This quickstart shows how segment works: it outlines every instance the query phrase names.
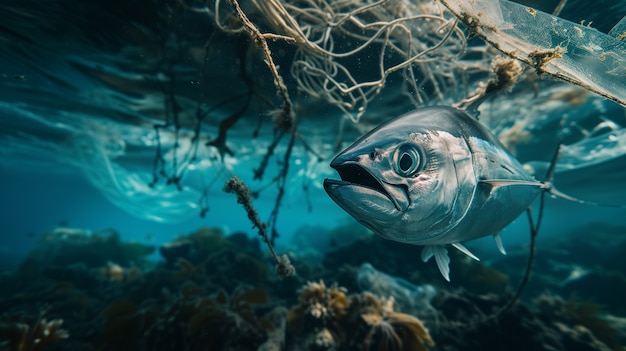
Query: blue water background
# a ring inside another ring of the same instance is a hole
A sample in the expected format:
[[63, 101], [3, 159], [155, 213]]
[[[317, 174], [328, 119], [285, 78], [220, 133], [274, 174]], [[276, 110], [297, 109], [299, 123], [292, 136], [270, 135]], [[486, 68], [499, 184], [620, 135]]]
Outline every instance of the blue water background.
[[[40, 236], [59, 225], [95, 231], [104, 228], [115, 228], [124, 240], [150, 243], [157, 246], [204, 226], [223, 228], [228, 233], [243, 231], [252, 236], [256, 235], [233, 195], [222, 193], [220, 183], [211, 190], [208, 213], [204, 219], [195, 213], [189, 220], [179, 223], [162, 223], [140, 219], [113, 205], [74, 168], [61, 164], [46, 164], [38, 168], [29, 161], [6, 152], [0, 166], [0, 210], [3, 232], [0, 238], [0, 249], [7, 260], [14, 263], [32, 248]], [[321, 225], [330, 229], [351, 219], [328, 198], [320, 187], [311, 187], [309, 197], [312, 204], [309, 212], [306, 196], [292, 196], [281, 205], [277, 228], [281, 236], [277, 242], [278, 247], [289, 245], [295, 232], [304, 225]], [[626, 226], [626, 216], [622, 210], [590, 207], [549, 199], [547, 203], [540, 238], [565, 237], [570, 232], [587, 224], [599, 223]], [[607, 200], [614, 203], [624, 199], [626, 190], [621, 179], [606, 179], [611, 173], [598, 168], [580, 170], [578, 175], [570, 178], [566, 173], [557, 175], [556, 183], [564, 182], [563, 190], [591, 200]], [[8, 64], [1, 67], [4, 99], [10, 102], [16, 92], [12, 79], [21, 79], [13, 76], [26, 72], [26, 81], [43, 71], [72, 84], [78, 89], [92, 86], [90, 81], [70, 70], [64, 71], [63, 64], [55, 71], [54, 53], [50, 51], [39, 67], [21, 60], [17, 52], [11, 52], [17, 57], [7, 57]], [[529, 241], [528, 220], [523, 216], [504, 230], [503, 237], [506, 248], [524, 247]], [[593, 21], [604, 32], [621, 16], [618, 11], [590, 12], [574, 5], [568, 6], [562, 16], [577, 21], [583, 12], [588, 21], [607, 13], [612, 17]], [[255, 202], [263, 220], [267, 219], [274, 204], [275, 194], [273, 190], [262, 194]], [[12, 131], [31, 128], [14, 116], [8, 114], [0, 116], [4, 130]], [[48, 107], [44, 104], [37, 107], [42, 111], [53, 114], [60, 109], [73, 110], [72, 101], [56, 101]], [[481, 248], [481, 253], [498, 255], [489, 237], [469, 244]], [[258, 160], [237, 169], [236, 173], [249, 180]], [[617, 159], [604, 168], [620, 170], [626, 167], [625, 159]], [[340, 112], [334, 111], [335, 115], [327, 115], [317, 125], [323, 134], [326, 121], [339, 118]], [[593, 8], [612, 9], [620, 7], [613, 1], [608, 5]], [[416, 248], [416, 265], [413, 269], [424, 267], [419, 261], [419, 248]], [[298, 167], [292, 166], [289, 177], [295, 177]], [[257, 188], [263, 184], [251, 182], [251, 188]], [[269, 142], [271, 133], [263, 137]], [[28, 60], [36, 60], [35, 53]], [[557, 120], [561, 116], [548, 116]], [[48, 101], [43, 97], [40, 103]]]

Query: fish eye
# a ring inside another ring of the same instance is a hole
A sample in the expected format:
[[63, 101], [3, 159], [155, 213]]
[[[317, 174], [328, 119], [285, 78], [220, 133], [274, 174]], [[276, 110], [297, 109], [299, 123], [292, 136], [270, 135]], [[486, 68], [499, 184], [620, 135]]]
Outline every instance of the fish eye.
[[411, 144], [404, 144], [396, 149], [394, 156], [394, 162], [397, 173], [402, 176], [409, 176], [414, 174], [418, 169], [420, 165], [420, 155], [416, 147]]

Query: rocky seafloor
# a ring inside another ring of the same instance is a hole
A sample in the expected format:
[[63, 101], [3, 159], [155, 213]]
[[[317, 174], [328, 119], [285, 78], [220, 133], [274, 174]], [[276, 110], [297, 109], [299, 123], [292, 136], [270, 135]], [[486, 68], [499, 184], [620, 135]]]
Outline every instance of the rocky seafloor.
[[[512, 308], [502, 311], [520, 282], [527, 256], [524, 252], [512, 253], [488, 265], [452, 253], [452, 283], [445, 282], [433, 266], [428, 269], [419, 261], [419, 249], [379, 238], [350, 223], [331, 231], [316, 227], [303, 227], [286, 249], [298, 274], [281, 279], [273, 272], [271, 261], [258, 239], [242, 233], [226, 235], [219, 229], [205, 227], [159, 247], [123, 241], [113, 229], [91, 233], [62, 227], [41, 236], [35, 248], [15, 270], [5, 272], [0, 279], [0, 350], [290, 350], [591, 350], [624, 350], [626, 342], [626, 261], [618, 254], [626, 249], [624, 238], [609, 249], [572, 240], [554, 243], [542, 242], [527, 290]], [[570, 239], [592, 233], [597, 237], [626, 229], [597, 226], [572, 233]]]

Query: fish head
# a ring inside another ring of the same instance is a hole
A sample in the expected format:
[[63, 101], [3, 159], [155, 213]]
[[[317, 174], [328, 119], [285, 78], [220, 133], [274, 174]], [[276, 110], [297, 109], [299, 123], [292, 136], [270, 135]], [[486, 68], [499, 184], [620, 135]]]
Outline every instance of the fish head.
[[[468, 180], [468, 174], [474, 175], [471, 168], [471, 155], [463, 139], [438, 130], [429, 122], [429, 118], [423, 119], [426, 110], [400, 117], [384, 124], [371, 131], [335, 157], [330, 164], [338, 173], [342, 180], [325, 179], [324, 187], [329, 196], [342, 208], [359, 222], [384, 238], [411, 244], [423, 244], [433, 240], [456, 222], [467, 207], [472, 190], [466, 189], [459, 179]], [[468, 194], [459, 202], [459, 193]]]

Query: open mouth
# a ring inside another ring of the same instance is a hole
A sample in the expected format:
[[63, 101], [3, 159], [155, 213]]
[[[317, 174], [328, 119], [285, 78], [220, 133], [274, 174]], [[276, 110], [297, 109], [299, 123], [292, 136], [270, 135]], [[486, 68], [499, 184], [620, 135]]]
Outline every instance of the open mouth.
[[355, 162], [348, 162], [340, 164], [330, 164], [339, 174], [341, 180], [325, 179], [324, 186], [327, 192], [334, 187], [345, 185], [351, 185], [366, 188], [374, 191], [386, 197], [394, 206], [398, 211], [403, 212], [407, 210], [410, 205], [410, 200], [407, 187], [403, 184], [396, 185], [385, 182], [372, 175], [366, 168]]
[[358, 185], [372, 189], [382, 193], [389, 196], [384, 188], [380, 182], [373, 176], [362, 167], [357, 164], [346, 164], [335, 167], [339, 175], [343, 181]]

